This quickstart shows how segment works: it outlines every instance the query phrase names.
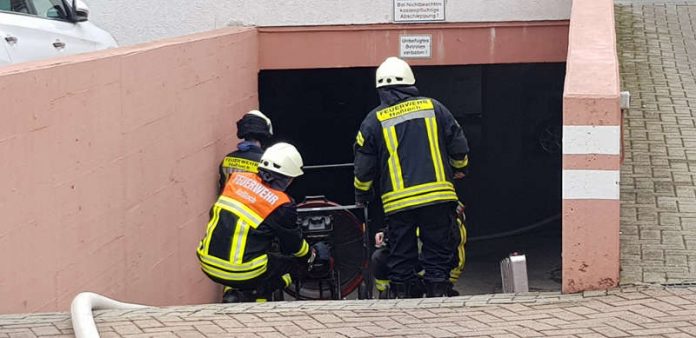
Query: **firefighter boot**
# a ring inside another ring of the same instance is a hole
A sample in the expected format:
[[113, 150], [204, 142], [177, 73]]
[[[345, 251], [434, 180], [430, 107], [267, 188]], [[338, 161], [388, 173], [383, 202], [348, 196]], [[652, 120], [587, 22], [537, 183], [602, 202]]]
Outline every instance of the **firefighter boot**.
[[401, 299], [410, 298], [409, 290], [408, 285], [407, 283], [400, 283], [390, 282], [390, 287], [388, 288], [389, 296], [390, 299]]
[[242, 302], [242, 296], [240, 291], [229, 287], [225, 287], [222, 303], [238, 303]]
[[450, 284], [449, 281], [442, 281], [440, 282], [426, 282], [426, 297], [441, 297], [446, 296]]
[[449, 282], [449, 284], [446, 292], [446, 296], [449, 297], [455, 297], [460, 295], [460, 294], [455, 288], [454, 290], [454, 286], [452, 282]]

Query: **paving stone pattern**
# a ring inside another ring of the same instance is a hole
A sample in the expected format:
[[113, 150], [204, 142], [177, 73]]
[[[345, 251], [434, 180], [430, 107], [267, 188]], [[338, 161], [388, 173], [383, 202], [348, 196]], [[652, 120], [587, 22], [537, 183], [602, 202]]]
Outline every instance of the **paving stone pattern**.
[[696, 83], [694, 72], [696, 61], [695, 1], [671, 1], [659, 3], [621, 0], [615, 7], [618, 49], [623, 90], [631, 91], [631, 107], [624, 119], [625, 160], [621, 172], [621, 284], [643, 283], [671, 283], [696, 282], [696, 186], [694, 178], [696, 174]]
[[[304, 302], [288, 302], [257, 304], [218, 304], [165, 308], [151, 308], [133, 311], [99, 311], [94, 315], [102, 338], [183, 337], [191, 338], [214, 337], [468, 337], [629, 337], [639, 336], [660, 337], [696, 337], [696, 288], [668, 288], [653, 286], [632, 286], [614, 290], [568, 295], [556, 293], [532, 293], [521, 295], [506, 294], [407, 300]], [[73, 337], [69, 315], [61, 313], [0, 316], [0, 337], [15, 338], [45, 337], [62, 338]]]

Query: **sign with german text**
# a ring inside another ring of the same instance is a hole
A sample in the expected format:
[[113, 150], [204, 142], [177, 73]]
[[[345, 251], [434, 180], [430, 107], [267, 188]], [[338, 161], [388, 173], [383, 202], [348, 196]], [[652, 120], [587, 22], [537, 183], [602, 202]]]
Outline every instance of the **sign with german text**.
[[394, 22], [420, 22], [441, 21], [445, 20], [445, 0], [394, 0]]
[[400, 58], [432, 58], [432, 35], [400, 35]]

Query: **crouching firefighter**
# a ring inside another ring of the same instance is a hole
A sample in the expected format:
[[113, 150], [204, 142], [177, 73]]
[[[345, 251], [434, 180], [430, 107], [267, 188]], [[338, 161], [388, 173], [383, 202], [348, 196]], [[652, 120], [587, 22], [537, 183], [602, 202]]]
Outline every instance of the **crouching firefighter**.
[[244, 140], [238, 144], [236, 150], [227, 154], [219, 166], [219, 194], [223, 191], [226, 183], [232, 172], [247, 172], [258, 173], [258, 163], [263, 153], [262, 144], [270, 139], [273, 134], [273, 129], [271, 120], [258, 110], [251, 110], [242, 117], [237, 123], [237, 137]]
[[[295, 202], [284, 192], [294, 179], [303, 174], [302, 168], [303, 162], [301, 156], [294, 146], [286, 143], [278, 143], [268, 148], [260, 160], [258, 173], [233, 172], [226, 184], [223, 191], [211, 209], [205, 237], [201, 241], [197, 249], [197, 253], [203, 272], [214, 281], [227, 287], [222, 302], [265, 301], [275, 291], [291, 285], [293, 275], [306, 267], [316, 250], [310, 247], [303, 237], [297, 222], [297, 214]], [[277, 239], [280, 254], [269, 253], [273, 239]], [[316, 261], [324, 261], [326, 257], [321, 257]]]

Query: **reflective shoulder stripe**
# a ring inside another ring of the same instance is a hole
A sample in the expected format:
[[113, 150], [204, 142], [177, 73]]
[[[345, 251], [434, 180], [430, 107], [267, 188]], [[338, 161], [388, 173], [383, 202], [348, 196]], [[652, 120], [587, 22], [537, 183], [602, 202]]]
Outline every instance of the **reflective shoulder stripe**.
[[419, 111], [428, 110], [434, 110], [434, 105], [431, 99], [420, 99], [418, 100], [412, 100], [403, 102], [386, 108], [376, 112], [377, 119], [381, 122], [415, 112]]
[[425, 118], [425, 122], [428, 138], [429, 146], [431, 154], [431, 159], [436, 178], [437, 181], [441, 182], [446, 180], [442, 158], [440, 151], [439, 145], [439, 141], [437, 125], [437, 121], [434, 115], [433, 117]]
[[390, 119], [381, 122], [381, 126], [385, 128], [395, 126], [401, 123], [411, 120], [422, 118], [434, 118], [435, 114], [434, 110], [426, 110], [422, 111], [419, 111], [405, 115], [400, 116]]
[[364, 138], [361, 132], [362, 131], [358, 131], [358, 133], [356, 137], [356, 143], [360, 146], [362, 147], [364, 144]]
[[248, 235], [251, 227], [243, 218], [238, 220], [235, 229], [235, 231], [231, 240], [232, 244], [230, 247], [229, 257], [230, 257], [232, 264], [242, 264]]
[[373, 182], [374, 181], [368, 181], [364, 182], [360, 181], [356, 176], [354, 179], [354, 187], [359, 190], [364, 191], [368, 191], [370, 188]]
[[306, 255], [309, 251], [309, 246], [307, 242], [303, 238], [302, 243], [302, 244], [298, 252], [294, 253], [294, 256], [297, 257], [301, 257]]
[[219, 220], [219, 216], [221, 209], [219, 206], [213, 206], [212, 211], [212, 216], [206, 227], [206, 233], [205, 237], [201, 241], [201, 250], [203, 250], [203, 253], [207, 255], [209, 250], [210, 242], [213, 232]]
[[449, 191], [454, 192], [455, 190], [453, 184], [447, 181], [443, 182], [434, 182], [422, 184], [406, 188], [402, 190], [389, 192], [382, 195], [382, 199], [383, 203], [388, 203], [396, 200], [418, 195], [430, 192], [437, 191]]
[[384, 203], [384, 212], [388, 214], [397, 211], [407, 208], [417, 206], [429, 204], [434, 202], [447, 201], [457, 201], [457, 194], [453, 191], [438, 191], [425, 194], [397, 200], [393, 202]]
[[242, 217], [246, 218], [247, 220], [253, 228], [257, 228], [259, 224], [263, 221], [263, 218], [240, 202], [228, 197], [224, 196], [220, 196], [217, 201], [215, 205], [220, 207]]
[[388, 168], [391, 180], [393, 190], [400, 190], [404, 188], [404, 186], [401, 168], [400, 160], [398, 154], [398, 139], [396, 134], [396, 130], [394, 126], [387, 128], [383, 128], [383, 132], [388, 151], [390, 155], [388, 161]]
[[224, 158], [223, 163], [223, 168], [228, 168], [231, 170], [238, 170], [247, 172], [258, 173], [258, 162], [256, 161], [238, 157], [233, 157], [229, 156]]
[[449, 159], [449, 162], [451, 166], [457, 169], [461, 169], [467, 167], [468, 165], [468, 156], [469, 155], [465, 156], [463, 160], [456, 160], [452, 158]]

